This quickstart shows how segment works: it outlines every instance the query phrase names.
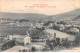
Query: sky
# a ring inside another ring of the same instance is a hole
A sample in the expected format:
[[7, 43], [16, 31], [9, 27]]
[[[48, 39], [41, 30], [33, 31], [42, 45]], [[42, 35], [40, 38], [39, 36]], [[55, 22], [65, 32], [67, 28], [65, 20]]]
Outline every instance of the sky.
[[[58, 14], [66, 12], [68, 12], [75, 9], [80, 8], [80, 0], [0, 0], [0, 12], [5, 12], [18, 13], [35, 13], [44, 14], [51, 15]], [[39, 6], [45, 6], [41, 8], [42, 7], [36, 7]], [[29, 7], [31, 6], [36, 6], [34, 7]], [[51, 7], [46, 7], [46, 6], [50, 6]]]

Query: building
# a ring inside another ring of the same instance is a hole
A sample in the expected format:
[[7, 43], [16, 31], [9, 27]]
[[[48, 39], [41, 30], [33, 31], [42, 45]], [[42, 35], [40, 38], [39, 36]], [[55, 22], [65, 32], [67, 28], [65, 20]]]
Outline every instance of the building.
[[71, 28], [70, 31], [75, 32], [79, 32], [79, 29], [75, 28]]
[[2, 23], [7, 22], [13, 22], [13, 19], [7, 18], [0, 18], [0, 22]]
[[30, 44], [31, 42], [31, 37], [30, 39], [29, 35], [19, 35], [15, 34], [13, 35], [9, 35], [6, 37], [10, 40], [15, 40], [17, 43], [27, 45], [25, 44]]

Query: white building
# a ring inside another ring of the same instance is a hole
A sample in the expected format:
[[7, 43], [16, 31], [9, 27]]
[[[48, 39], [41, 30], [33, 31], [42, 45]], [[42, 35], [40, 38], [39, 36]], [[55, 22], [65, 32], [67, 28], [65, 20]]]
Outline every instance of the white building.
[[70, 31], [73, 32], [78, 33], [79, 31], [79, 29], [75, 28], [71, 28]]
[[24, 45], [32, 43], [31, 42], [31, 38], [27, 35], [23, 36], [25, 35], [20, 36], [22, 35], [13, 34], [15, 35], [9, 35], [6, 37], [10, 40], [15, 40], [20, 43], [24, 43]]

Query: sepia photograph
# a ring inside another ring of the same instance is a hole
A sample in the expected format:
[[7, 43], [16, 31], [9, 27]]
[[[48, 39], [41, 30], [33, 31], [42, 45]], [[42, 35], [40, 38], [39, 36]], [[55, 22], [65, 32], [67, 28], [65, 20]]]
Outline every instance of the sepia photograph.
[[0, 0], [0, 52], [80, 52], [80, 0]]

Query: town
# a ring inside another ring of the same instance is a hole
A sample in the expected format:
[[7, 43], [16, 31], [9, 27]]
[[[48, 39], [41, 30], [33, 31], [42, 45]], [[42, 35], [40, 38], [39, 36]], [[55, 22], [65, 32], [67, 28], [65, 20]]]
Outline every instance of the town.
[[[53, 21], [49, 21], [51, 20], [45, 21], [31, 21], [27, 19], [0, 19], [0, 27], [2, 27], [0, 31], [1, 32], [0, 35], [0, 51], [5, 52], [33, 52], [38, 51], [36, 52], [41, 51], [59, 51], [59, 50], [72, 48], [80, 46], [80, 39], [79, 41], [80, 37], [80, 23], [77, 21], [69, 20], [71, 21], [66, 20], [62, 21], [55, 21], [57, 20]], [[4, 30], [2, 29], [6, 29], [6, 31]]]

